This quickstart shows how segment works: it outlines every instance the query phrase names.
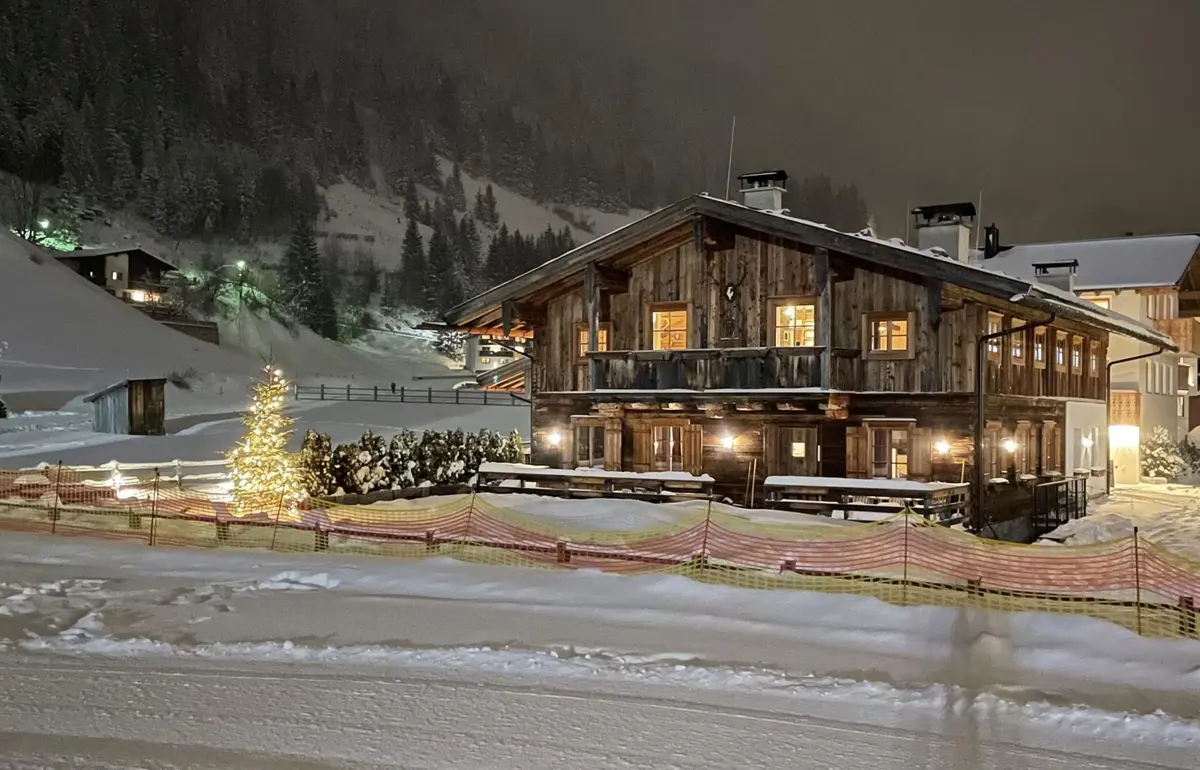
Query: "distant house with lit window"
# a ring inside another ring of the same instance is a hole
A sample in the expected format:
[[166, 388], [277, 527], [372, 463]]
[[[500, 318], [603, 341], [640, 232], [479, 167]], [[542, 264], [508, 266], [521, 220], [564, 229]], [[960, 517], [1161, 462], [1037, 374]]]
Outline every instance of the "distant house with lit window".
[[104, 288], [116, 297], [135, 304], [152, 304], [160, 299], [164, 291], [163, 277], [177, 267], [139, 246], [84, 249], [54, 254], [57, 260], [71, 268], [89, 281]]
[[744, 204], [696, 194], [587, 244], [452, 309], [445, 320], [457, 329], [529, 336], [534, 462], [567, 468], [708, 473], [721, 493], [739, 500], [749, 483], [770, 476], [811, 476], [949, 481], [1007, 476], [1050, 477], [1069, 472], [1065, 437], [1082, 430], [1105, 452], [1109, 334], [1174, 350], [1171, 338], [1067, 292], [970, 264], [968, 231], [975, 207], [964, 204], [917, 209], [919, 247], [838, 231], [790, 216], [781, 208], [786, 174], [769, 172], [741, 177]]
[[[1197, 394], [1197, 357], [1200, 352], [1200, 235], [1159, 235], [1000, 247], [996, 228], [989, 228], [989, 247], [981, 254], [984, 266], [1019, 277], [1050, 282], [1093, 303], [1153, 327], [1172, 338], [1180, 350], [1165, 352], [1151, 342], [1124, 337], [1112, 339], [1105, 361], [1112, 366], [1110, 440], [1114, 482], [1135, 483], [1140, 480], [1140, 444], [1157, 427], [1164, 427], [1174, 439], [1182, 439], [1200, 418], [1200, 405], [1191, 401]], [[1077, 357], [1098, 355], [1098, 350], [1069, 350], [1055, 339], [1054, 362], [1058, 367], [1061, 358], [1075, 366]], [[1068, 451], [1076, 449], [1083, 437], [1069, 437]]]

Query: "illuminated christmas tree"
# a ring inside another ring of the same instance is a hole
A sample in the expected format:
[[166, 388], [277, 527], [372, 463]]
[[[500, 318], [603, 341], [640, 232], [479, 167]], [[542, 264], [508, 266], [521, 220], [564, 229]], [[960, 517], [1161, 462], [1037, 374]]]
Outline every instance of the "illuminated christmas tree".
[[280, 371], [270, 364], [264, 369], [265, 379], [256, 385], [254, 398], [250, 411], [244, 419], [247, 429], [244, 439], [229, 454], [235, 516], [244, 516], [260, 512], [290, 518], [296, 518], [299, 503], [304, 497], [303, 477], [295, 457], [287, 451], [293, 421], [282, 413], [288, 395], [288, 384]]

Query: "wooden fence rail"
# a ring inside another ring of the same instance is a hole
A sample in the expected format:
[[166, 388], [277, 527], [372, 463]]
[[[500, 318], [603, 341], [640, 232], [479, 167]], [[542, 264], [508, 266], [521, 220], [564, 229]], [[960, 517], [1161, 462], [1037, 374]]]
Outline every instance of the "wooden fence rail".
[[480, 406], [530, 406], [530, 400], [514, 393], [482, 390], [443, 390], [406, 386], [343, 387], [322, 385], [316, 386], [295, 385], [294, 392], [295, 400], [346, 401], [400, 403], [445, 404]]

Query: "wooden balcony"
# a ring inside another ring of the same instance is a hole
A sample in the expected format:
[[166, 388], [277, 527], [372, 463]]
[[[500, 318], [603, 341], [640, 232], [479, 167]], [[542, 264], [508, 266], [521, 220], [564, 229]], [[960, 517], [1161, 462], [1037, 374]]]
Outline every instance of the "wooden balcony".
[[598, 362], [600, 373], [599, 390], [688, 390], [794, 388], [819, 388], [821, 384], [821, 348], [735, 348], [664, 351], [607, 351], [590, 353]]
[[1200, 355], [1200, 319], [1194, 318], [1175, 318], [1171, 319], [1155, 319], [1153, 323], [1157, 330], [1171, 337], [1174, 342], [1179, 346], [1181, 353], [1189, 355]]

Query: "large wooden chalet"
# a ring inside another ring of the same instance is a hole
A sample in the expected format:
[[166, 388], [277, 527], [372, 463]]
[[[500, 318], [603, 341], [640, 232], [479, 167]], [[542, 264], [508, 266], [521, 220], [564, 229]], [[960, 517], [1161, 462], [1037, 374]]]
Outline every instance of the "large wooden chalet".
[[[737, 498], [751, 476], [779, 475], [971, 481], [979, 456], [984, 477], [1066, 473], [1064, 451], [1070, 438], [1094, 448], [1091, 467], [1106, 466], [1107, 338], [1114, 332], [1173, 351], [1170, 338], [1056, 288], [996, 272], [940, 252], [838, 231], [789, 216], [779, 208], [783, 174], [744, 176], [746, 205], [697, 194], [575, 249], [453, 309], [446, 320], [464, 331], [532, 336], [533, 461], [558, 467], [640, 471], [679, 470], [713, 475], [724, 492]], [[976, 394], [984, 391], [982, 425]]]

